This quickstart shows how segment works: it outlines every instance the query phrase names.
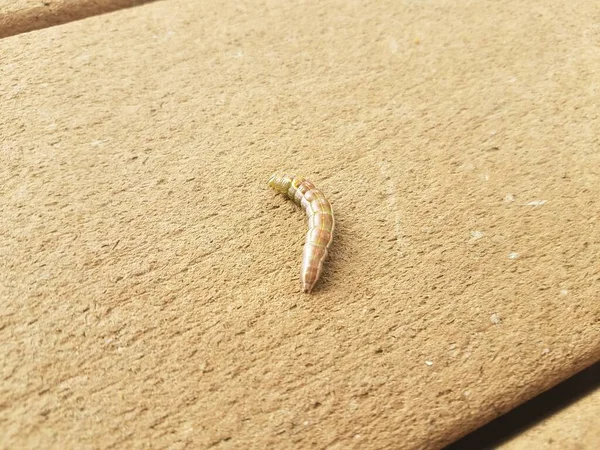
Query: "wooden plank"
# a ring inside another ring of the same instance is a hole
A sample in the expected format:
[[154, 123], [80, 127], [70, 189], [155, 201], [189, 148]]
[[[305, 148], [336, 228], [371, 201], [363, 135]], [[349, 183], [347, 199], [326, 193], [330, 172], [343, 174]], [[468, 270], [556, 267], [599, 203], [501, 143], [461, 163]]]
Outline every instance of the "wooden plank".
[[[458, 438], [589, 365], [600, 357], [598, 287], [600, 156], [598, 149], [598, 5], [592, 2], [535, 1], [524, 11], [522, 1], [352, 2], [333, 0], [317, 4], [189, 2], [156, 3], [1, 40], [0, 207], [0, 354], [4, 355], [0, 431], [7, 448], [157, 447], [288, 448], [436, 448]], [[308, 175], [330, 198], [336, 213], [336, 233], [325, 272], [313, 295], [302, 295], [298, 278], [306, 220], [298, 208], [267, 190], [266, 179], [279, 168]]]

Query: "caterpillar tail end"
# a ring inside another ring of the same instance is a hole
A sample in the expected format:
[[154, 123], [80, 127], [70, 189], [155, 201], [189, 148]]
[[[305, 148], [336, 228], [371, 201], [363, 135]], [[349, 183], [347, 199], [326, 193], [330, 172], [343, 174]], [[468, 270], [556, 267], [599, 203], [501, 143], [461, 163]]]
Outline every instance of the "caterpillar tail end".
[[[314, 280], [310, 279], [303, 279], [302, 282], [302, 292], [308, 294], [312, 293], [313, 288], [315, 285], [317, 280], [315, 278]], [[305, 278], [307, 277], [302, 277]]]

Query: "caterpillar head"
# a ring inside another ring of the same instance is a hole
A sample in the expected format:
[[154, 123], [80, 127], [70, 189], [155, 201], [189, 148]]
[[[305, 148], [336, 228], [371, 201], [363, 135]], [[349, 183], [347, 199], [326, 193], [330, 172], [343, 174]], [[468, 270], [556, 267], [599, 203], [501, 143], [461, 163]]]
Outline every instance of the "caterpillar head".
[[276, 191], [280, 193], [284, 194], [288, 192], [292, 183], [294, 176], [285, 174], [275, 173], [269, 178], [268, 185]]

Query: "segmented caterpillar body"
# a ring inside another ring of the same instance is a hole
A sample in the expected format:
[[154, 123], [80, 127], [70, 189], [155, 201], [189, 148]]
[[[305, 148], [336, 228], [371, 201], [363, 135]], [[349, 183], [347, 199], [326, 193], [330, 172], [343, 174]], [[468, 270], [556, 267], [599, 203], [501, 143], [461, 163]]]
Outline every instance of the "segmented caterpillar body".
[[286, 174], [279, 174], [275, 173], [268, 181], [268, 185], [278, 192], [285, 195], [304, 208], [308, 216], [308, 230], [303, 251], [303, 257], [301, 269], [301, 278], [303, 292], [307, 293], [311, 292], [321, 273], [324, 260], [327, 256], [329, 247], [332, 241], [335, 222], [332, 206], [322, 193], [308, 180], [303, 177]]

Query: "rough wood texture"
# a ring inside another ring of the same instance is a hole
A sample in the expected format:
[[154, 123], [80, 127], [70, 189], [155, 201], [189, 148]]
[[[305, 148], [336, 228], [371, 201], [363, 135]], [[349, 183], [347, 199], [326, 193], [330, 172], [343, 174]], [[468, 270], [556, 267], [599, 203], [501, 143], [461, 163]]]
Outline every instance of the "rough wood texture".
[[155, 0], [0, 0], [0, 38], [49, 27], [124, 8], [136, 6]]
[[[1, 40], [0, 281], [2, 378], [0, 386], [0, 434], [3, 448], [184, 448], [434, 448], [450, 442], [600, 358], [600, 266], [600, 156], [598, 139], [600, 4], [586, 1], [517, 1], [353, 2], [331, 0], [323, 3], [253, 2], [224, 6], [218, 1], [157, 3]], [[278, 169], [291, 169], [318, 180], [336, 210], [336, 234], [320, 290], [308, 298], [297, 290], [297, 264], [288, 255], [301, 253], [306, 224], [296, 206], [270, 193], [263, 181]]]

